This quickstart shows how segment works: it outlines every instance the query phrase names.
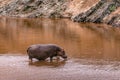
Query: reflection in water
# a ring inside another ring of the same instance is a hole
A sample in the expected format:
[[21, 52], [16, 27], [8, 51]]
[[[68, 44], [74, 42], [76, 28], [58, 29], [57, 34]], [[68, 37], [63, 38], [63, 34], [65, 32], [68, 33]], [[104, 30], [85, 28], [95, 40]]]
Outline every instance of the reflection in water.
[[46, 61], [41, 61], [29, 62], [29, 66], [30, 65], [41, 67], [39, 66], [43, 67], [41, 66], [47, 66], [56, 68], [57, 67], [61, 67], [65, 65], [65, 61], [64, 60], [62, 61], [56, 61], [52, 62]]
[[38, 19], [18, 19], [4, 18], [0, 18], [0, 53], [2, 54], [9, 53], [13, 53], [17, 54], [19, 53], [26, 54], [26, 50], [29, 45], [33, 44], [37, 44], [52, 43], [57, 44], [63, 47], [66, 51], [69, 56], [69, 57], [76, 58], [95, 59], [114, 60], [120, 60], [120, 29], [118, 28], [112, 28], [106, 25], [102, 24], [103, 25], [98, 24], [86, 23], [75, 23], [69, 20], [65, 19], [61, 20], [57, 19], [42, 19], [44, 18]]

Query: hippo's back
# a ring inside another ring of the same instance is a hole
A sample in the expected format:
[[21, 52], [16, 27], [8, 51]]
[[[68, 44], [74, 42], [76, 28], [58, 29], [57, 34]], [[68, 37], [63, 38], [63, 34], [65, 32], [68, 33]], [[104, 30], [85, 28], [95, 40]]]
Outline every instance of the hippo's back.
[[29, 51], [32, 52], [37, 52], [35, 53], [40, 52], [38, 53], [42, 52], [45, 52], [50, 51], [48, 52], [53, 51], [60, 49], [60, 47], [54, 44], [34, 44], [36, 45], [32, 45], [29, 47]]

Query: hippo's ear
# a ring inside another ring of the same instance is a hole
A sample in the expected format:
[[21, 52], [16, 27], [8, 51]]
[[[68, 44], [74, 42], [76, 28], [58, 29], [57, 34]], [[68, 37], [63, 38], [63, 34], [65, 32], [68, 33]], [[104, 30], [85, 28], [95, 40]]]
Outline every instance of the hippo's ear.
[[65, 50], [63, 49], [61, 49], [61, 53], [64, 54], [65, 54]]
[[62, 48], [60, 52], [65, 52], [64, 48], [63, 50]]
[[62, 53], [64, 50], [65, 49], [61, 49]]

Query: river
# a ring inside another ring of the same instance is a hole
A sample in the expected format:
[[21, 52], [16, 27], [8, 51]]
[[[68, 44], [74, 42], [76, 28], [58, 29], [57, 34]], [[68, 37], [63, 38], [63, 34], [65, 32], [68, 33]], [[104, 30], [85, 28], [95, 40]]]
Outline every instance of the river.
[[[12, 18], [0, 17], [0, 80], [120, 80], [120, 32], [120, 28], [115, 28], [104, 24], [82, 23], [75, 23], [68, 19], [55, 19], [39, 18], [35, 19], [31, 18], [32, 19], [22, 18]], [[34, 61], [33, 62], [29, 62], [28, 57], [26, 51], [28, 47], [33, 44], [56, 44], [60, 46], [65, 50], [68, 57], [68, 61], [58, 60], [60, 61], [54, 60], [53, 62], [45, 61], [38, 61], [34, 59]]]

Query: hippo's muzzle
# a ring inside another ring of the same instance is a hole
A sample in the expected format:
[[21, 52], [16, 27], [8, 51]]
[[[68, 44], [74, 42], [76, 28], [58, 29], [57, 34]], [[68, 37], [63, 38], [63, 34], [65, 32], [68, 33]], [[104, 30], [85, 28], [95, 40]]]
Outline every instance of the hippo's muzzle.
[[67, 56], [65, 55], [60, 57], [63, 57], [61, 58], [67, 59]]

